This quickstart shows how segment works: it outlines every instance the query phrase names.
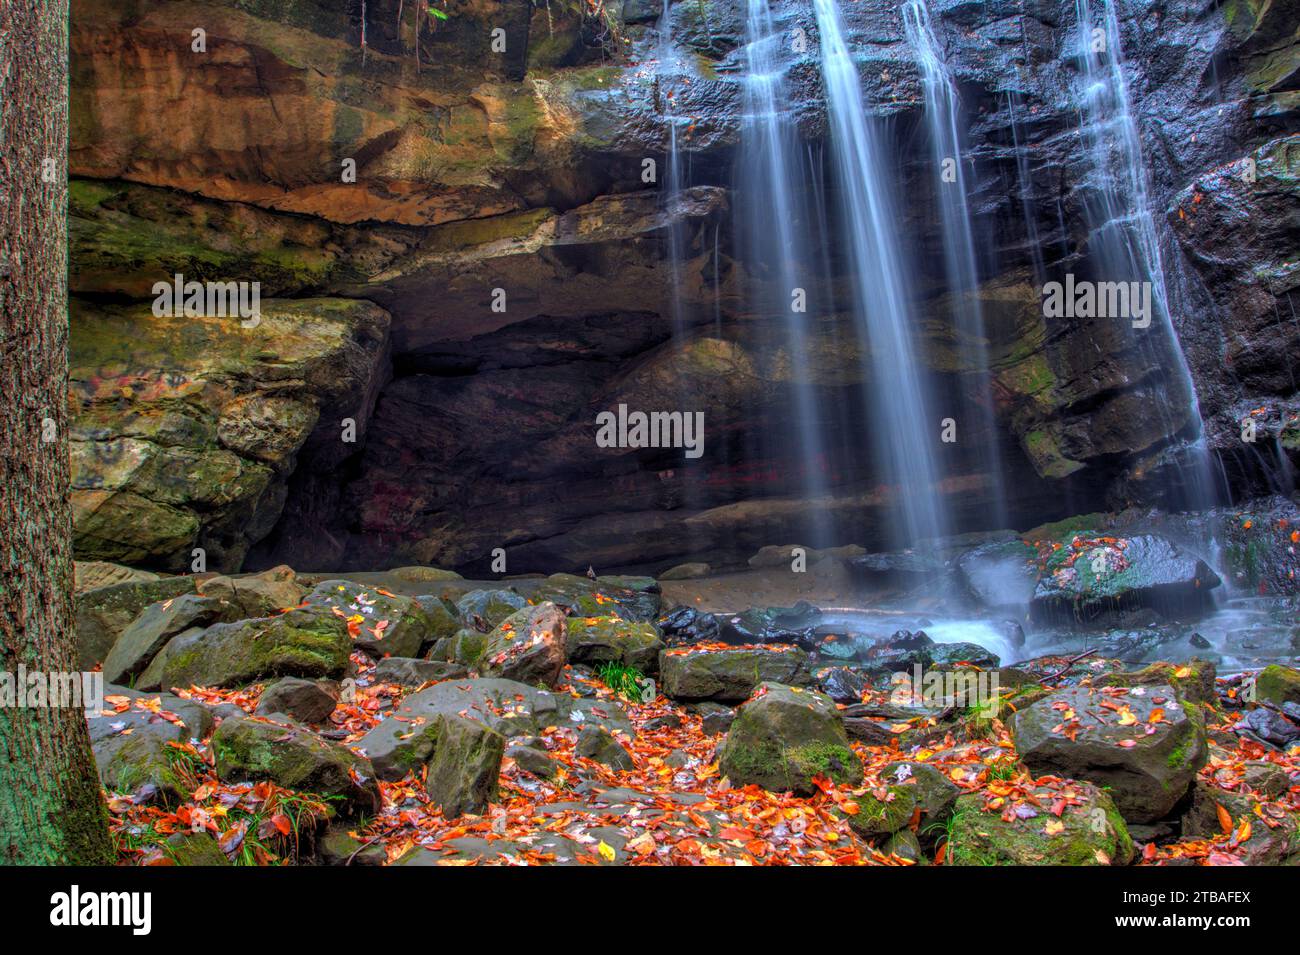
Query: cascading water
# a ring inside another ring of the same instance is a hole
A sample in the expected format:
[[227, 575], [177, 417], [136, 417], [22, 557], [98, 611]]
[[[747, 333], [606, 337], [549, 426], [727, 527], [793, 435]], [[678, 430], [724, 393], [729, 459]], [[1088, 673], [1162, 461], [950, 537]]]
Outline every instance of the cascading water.
[[[666, 88], [666, 78], [676, 72], [676, 53], [672, 42], [671, 21], [671, 4], [665, 0], [660, 18], [657, 24], [658, 38], [657, 48], [658, 66], [656, 78], [658, 105], [664, 117], [667, 138], [663, 187], [660, 191], [662, 205], [670, 211], [677, 205], [685, 187], [685, 181], [678, 139], [678, 119], [675, 114], [672, 91]], [[670, 216], [666, 232], [671, 283], [668, 292], [674, 339], [680, 341], [687, 332], [687, 322], [682, 305], [682, 281], [681, 270], [684, 257], [685, 224]]]
[[925, 0], [910, 0], [903, 7], [905, 31], [920, 68], [926, 104], [925, 111], [941, 217], [947, 289], [960, 339], [963, 367], [973, 379], [974, 430], [967, 421], [968, 434], [977, 429], [980, 436], [978, 464], [991, 484], [987, 518], [993, 527], [1006, 526], [1007, 512], [1001, 453], [988, 358], [989, 351], [982, 305], [979, 296], [979, 275], [971, 215], [967, 201], [964, 138], [960, 131], [960, 104], [957, 91], [933, 31]]
[[1204, 507], [1214, 503], [1212, 471], [1201, 431], [1201, 417], [1193, 380], [1172, 321], [1159, 236], [1150, 203], [1148, 177], [1125, 72], [1115, 0], [1101, 0], [1098, 18], [1092, 0], [1076, 0], [1081, 61], [1084, 66], [1080, 102], [1080, 135], [1095, 173], [1095, 187], [1090, 191], [1085, 211], [1092, 231], [1088, 250], [1105, 282], [1150, 282], [1152, 306], [1149, 329], [1138, 332], [1137, 346], [1158, 362], [1172, 360], [1174, 391], [1152, 409], [1172, 423], [1169, 409], [1175, 402], [1186, 401], [1191, 416], [1185, 427], [1196, 429], [1193, 442], [1194, 466], [1183, 494], [1185, 506]]
[[823, 74], [831, 126], [831, 146], [843, 213], [842, 222], [855, 289], [854, 310], [863, 343], [869, 350], [870, 405], [867, 410], [884, 481], [899, 495], [898, 517], [888, 529], [893, 547], [909, 547], [923, 539], [939, 537], [947, 531], [948, 522], [939, 492], [932, 442], [937, 437], [939, 424], [912, 340], [911, 295], [898, 238], [901, 229], [891, 200], [895, 179], [890, 175], [879, 131], [867, 117], [858, 71], [845, 41], [841, 15], [835, 0], [815, 0]]
[[[794, 408], [794, 435], [780, 443], [799, 451], [799, 490], [810, 505], [804, 529], [811, 540], [822, 544], [830, 538], [826, 509], [818, 503], [827, 495], [825, 444], [822, 435], [823, 423], [810, 380], [805, 308], [814, 276], [805, 268], [815, 242], [813, 218], [806, 192], [814, 178], [804, 164], [779, 54], [782, 37], [766, 0], [748, 0], [745, 55], [744, 96], [737, 206], [738, 230], [751, 276], [750, 298], [756, 311], [767, 321], [780, 317], [785, 349], [789, 356], [789, 396]], [[806, 304], [797, 307], [800, 296]]]

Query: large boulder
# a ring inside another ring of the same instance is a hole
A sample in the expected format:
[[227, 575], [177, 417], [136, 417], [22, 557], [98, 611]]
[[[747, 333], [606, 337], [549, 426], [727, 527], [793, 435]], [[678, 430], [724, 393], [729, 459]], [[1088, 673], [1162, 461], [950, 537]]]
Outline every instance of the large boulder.
[[337, 698], [316, 682], [295, 677], [284, 677], [266, 687], [258, 701], [256, 712], [261, 715], [283, 714], [303, 723], [319, 723], [325, 720], [337, 707]]
[[146, 580], [131, 580], [77, 593], [75, 600], [75, 618], [78, 668], [89, 671], [104, 661], [125, 628], [149, 605], [195, 592], [196, 584], [194, 577], [183, 576]]
[[1034, 801], [1003, 797], [990, 807], [983, 793], [962, 794], [956, 801], [946, 843], [944, 864], [960, 866], [1016, 865], [1066, 865], [1070, 866], [1127, 865], [1134, 856], [1133, 843], [1124, 821], [1109, 796], [1096, 785], [1066, 779], [1055, 785], [1038, 784], [1033, 787]]
[[1166, 684], [1134, 687], [1074, 687], [1058, 691], [1015, 713], [1010, 724], [1018, 753], [1032, 772], [1089, 781], [1107, 788], [1121, 814], [1129, 823], [1148, 823], [1165, 817], [1187, 793], [1197, 772], [1207, 759], [1205, 720], [1195, 704], [1180, 702], [1174, 689]]
[[439, 717], [433, 729], [436, 739], [434, 755], [429, 764], [426, 786], [432, 803], [442, 809], [445, 819], [454, 819], [466, 813], [482, 814], [497, 797], [499, 776], [505, 741], [503, 736], [477, 720], [444, 715]]
[[163, 649], [152, 665], [159, 685], [168, 688], [194, 685], [225, 687], [238, 686], [269, 677], [341, 678], [347, 668], [352, 647], [345, 623], [332, 615], [293, 610], [284, 615], [214, 625], [204, 630], [174, 637]]
[[125, 683], [143, 671], [154, 657], [171, 638], [192, 627], [202, 628], [219, 621], [233, 619], [237, 609], [221, 599], [193, 594], [183, 595], [150, 605], [125, 629], [114, 644], [103, 664], [104, 678], [111, 683]]
[[281, 565], [256, 574], [245, 575], [237, 577], [219, 576], [203, 581], [199, 586], [200, 592], [206, 596], [220, 598], [239, 608], [240, 616], [247, 618], [265, 616], [297, 606], [304, 596], [304, 589], [296, 583], [296, 574], [289, 566]]
[[236, 717], [224, 720], [213, 735], [212, 742], [217, 775], [224, 782], [267, 780], [296, 791], [339, 797], [343, 814], [371, 814], [380, 810], [381, 796], [370, 761], [341, 745], [327, 742], [306, 728], [295, 724]]
[[529, 603], [525, 598], [511, 590], [476, 590], [462, 595], [455, 603], [462, 627], [488, 633], [517, 611], [526, 607]]
[[1021, 540], [987, 543], [964, 553], [955, 562], [958, 579], [977, 603], [989, 609], [1018, 609], [1026, 607], [1033, 598], [1038, 578], [1037, 549]]
[[821, 693], [764, 681], [752, 698], [740, 707], [720, 750], [720, 769], [736, 786], [754, 784], [771, 791], [791, 791], [807, 795], [815, 791], [814, 777], [822, 776], [840, 784], [857, 784], [863, 777], [862, 762], [849, 746], [847, 736], [834, 703]]
[[1300, 670], [1275, 664], [1271, 664], [1260, 671], [1255, 680], [1255, 693], [1257, 698], [1279, 706], [1288, 703], [1300, 704]]
[[793, 686], [809, 686], [814, 681], [807, 654], [792, 646], [773, 645], [764, 647], [716, 649], [670, 649], [661, 653], [659, 666], [664, 694], [673, 699], [687, 701], [741, 702], [747, 699], [762, 682], [770, 682]]
[[474, 678], [443, 681], [405, 697], [396, 711], [363, 736], [357, 745], [372, 761], [379, 776], [386, 780], [396, 780], [424, 765], [435, 752], [437, 741], [436, 725], [440, 716], [455, 716], [477, 720], [506, 737], [533, 736], [550, 726], [581, 727], [592, 723], [632, 734], [633, 726], [622, 707], [614, 701], [577, 698], [506, 679]]
[[74, 561], [74, 592], [79, 594], [83, 591], [124, 583], [156, 581], [161, 577], [156, 573], [106, 561], [79, 561]]
[[436, 631], [432, 621], [419, 601], [411, 597], [393, 594], [381, 588], [339, 579], [331, 579], [320, 582], [305, 600], [307, 608], [315, 612], [339, 615], [346, 621], [356, 647], [375, 659], [386, 656], [419, 657], [423, 646], [448, 633]]
[[566, 627], [564, 615], [554, 604], [544, 603], [517, 611], [495, 628], [488, 637], [480, 661], [480, 672], [485, 676], [493, 676], [539, 686], [555, 687], [566, 663]]
[[567, 654], [570, 662], [591, 664], [614, 663], [627, 665], [649, 674], [657, 673], [659, 653], [665, 646], [651, 623], [628, 621], [616, 616], [597, 617], [572, 617], [567, 620]]
[[1208, 601], [1208, 592], [1222, 581], [1202, 559], [1186, 553], [1166, 538], [1149, 535], [1126, 537], [1093, 537], [1081, 532], [1072, 536], [1063, 546], [1052, 550], [1045, 560], [1031, 603], [1031, 613], [1038, 619], [1089, 619], [1110, 611], [1141, 606], [1160, 608], [1198, 606]]
[[600, 577], [595, 580], [570, 574], [554, 574], [542, 581], [532, 595], [534, 601], [550, 601], [564, 609], [569, 615], [587, 617], [614, 615], [633, 621], [652, 621], [658, 616], [661, 605], [659, 586], [652, 577]]

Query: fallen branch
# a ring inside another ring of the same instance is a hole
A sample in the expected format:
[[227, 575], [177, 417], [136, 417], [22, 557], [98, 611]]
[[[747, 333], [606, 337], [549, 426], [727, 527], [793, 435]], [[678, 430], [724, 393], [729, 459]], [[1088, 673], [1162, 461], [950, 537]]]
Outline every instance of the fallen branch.
[[1040, 683], [1045, 684], [1054, 682], [1068, 673], [1075, 663], [1082, 659], [1093, 655], [1097, 652], [1097, 648], [1091, 648], [1075, 656], [1068, 659], [1065, 666], [1054, 674], [1040, 681]]

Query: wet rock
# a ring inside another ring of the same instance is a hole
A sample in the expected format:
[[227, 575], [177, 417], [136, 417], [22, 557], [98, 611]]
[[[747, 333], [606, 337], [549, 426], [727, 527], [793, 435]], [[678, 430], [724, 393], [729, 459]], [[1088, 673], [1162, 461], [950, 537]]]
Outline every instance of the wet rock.
[[[1063, 784], [1078, 802], [1067, 806], [1059, 817], [1028, 806], [1021, 812], [1004, 813], [984, 810], [984, 797], [980, 794], [962, 795], [956, 801], [944, 861], [946, 865], [967, 866], [1007, 865], [1127, 865], [1133, 858], [1134, 848], [1124, 820], [1109, 796], [1098, 787], [1089, 783], [1068, 780]], [[1050, 806], [1061, 793], [1048, 787], [1037, 787], [1040, 806]]]
[[1220, 584], [1219, 576], [1200, 558], [1187, 554], [1167, 539], [1150, 535], [1101, 539], [1077, 535], [1047, 558], [1034, 592], [1030, 611], [1037, 620], [1070, 619], [1095, 619], [1104, 613], [1134, 607], [1199, 607], [1207, 601], [1209, 591]]
[[341, 745], [327, 742], [306, 728], [293, 724], [236, 718], [224, 720], [213, 735], [212, 742], [217, 776], [225, 782], [268, 780], [295, 791], [342, 797], [338, 805], [345, 814], [372, 814], [380, 810], [381, 798], [370, 761]]
[[1088, 781], [1107, 787], [1125, 820], [1145, 824], [1165, 817], [1183, 797], [1207, 756], [1204, 718], [1194, 704], [1181, 704], [1172, 686], [1154, 684], [1126, 690], [1077, 687], [1057, 691], [1012, 716], [1011, 727], [1018, 753], [1032, 772]]
[[901, 761], [888, 764], [879, 770], [879, 777], [896, 787], [910, 788], [914, 790], [914, 806], [920, 810], [922, 826], [931, 823], [942, 823], [951, 813], [952, 808], [961, 791], [945, 774], [941, 769], [927, 763], [916, 761]]
[[568, 620], [566, 644], [568, 659], [572, 662], [589, 664], [616, 663], [634, 667], [646, 674], [657, 673], [659, 652], [665, 647], [652, 624], [631, 622], [612, 616], [601, 617], [573, 617]]
[[721, 771], [737, 786], [754, 784], [770, 791], [790, 791], [806, 795], [815, 791], [813, 777], [824, 776], [838, 783], [852, 785], [860, 781], [863, 775], [861, 762], [851, 749], [834, 703], [822, 694], [772, 682], [762, 682], [752, 697], [740, 707], [720, 750], [719, 763]]
[[387, 861], [386, 853], [382, 844], [378, 842], [369, 843], [353, 836], [343, 827], [331, 826], [320, 839], [317, 845], [317, 856], [319, 864], [327, 866], [343, 866], [347, 865], [371, 867], [385, 865]]
[[442, 715], [433, 728], [436, 739], [433, 757], [429, 764], [426, 787], [432, 803], [442, 809], [444, 817], [450, 820], [467, 813], [482, 814], [498, 797], [498, 782], [505, 741], [502, 735], [474, 719]]
[[687, 705], [687, 710], [701, 717], [702, 723], [702, 730], [706, 735], [715, 736], [724, 733], [728, 730], [735, 718], [735, 710], [720, 703], [706, 701]]
[[1273, 664], [1260, 671], [1255, 680], [1255, 691], [1256, 697], [1280, 706], [1286, 703], [1300, 704], [1300, 670]]
[[1286, 703], [1279, 708], [1280, 712], [1262, 707], [1250, 710], [1246, 717], [1246, 722], [1252, 732], [1260, 739], [1280, 748], [1288, 747], [1300, 737], [1300, 704]]
[[302, 611], [293, 611], [279, 616], [213, 625], [201, 631], [179, 635], [168, 643], [155, 661], [159, 668], [159, 684], [168, 688], [198, 686], [233, 687], [270, 677], [289, 676], [338, 679], [345, 675], [352, 647], [344, 621], [332, 616]]
[[544, 580], [532, 595], [535, 602], [550, 601], [563, 609], [569, 616], [582, 617], [614, 615], [630, 621], [646, 622], [654, 620], [660, 612], [661, 600], [658, 583], [651, 577], [600, 577], [595, 580], [568, 574], [554, 574]]
[[861, 672], [848, 667], [828, 667], [816, 671], [816, 685], [834, 701], [838, 703], [854, 703], [861, 702], [863, 693], [870, 685], [869, 679]]
[[764, 644], [787, 644], [799, 646], [806, 650], [814, 650], [819, 642], [814, 633], [815, 628], [820, 620], [820, 611], [809, 603], [802, 601], [792, 607], [751, 608], [739, 614], [718, 618], [720, 629], [720, 639], [725, 642], [745, 645]]
[[303, 723], [322, 723], [337, 707], [337, 699], [315, 682], [293, 677], [286, 677], [268, 685], [261, 695], [256, 710], [258, 715], [268, 716], [279, 713]]
[[661, 690], [669, 698], [685, 701], [741, 702], [747, 699], [761, 682], [779, 682], [786, 685], [807, 686], [812, 683], [812, 675], [806, 654], [792, 647], [773, 646], [762, 648], [740, 648], [702, 651], [682, 650], [665, 650], [660, 657]]
[[546, 687], [556, 687], [566, 662], [566, 625], [564, 616], [554, 604], [544, 603], [516, 612], [501, 623], [487, 638], [480, 661], [480, 672], [485, 676], [493, 676]]
[[1195, 704], [1212, 703], [1218, 698], [1215, 686], [1216, 670], [1212, 663], [1196, 658], [1182, 664], [1156, 662], [1136, 672], [1108, 674], [1093, 682], [1098, 686], [1141, 686], [1145, 687], [1167, 685], [1172, 687], [1180, 699]]
[[714, 615], [685, 606], [677, 606], [659, 619], [656, 625], [667, 641], [676, 644], [685, 644], [703, 642], [717, 642], [720, 638], [720, 626], [717, 619]]
[[505, 750], [505, 756], [513, 760], [523, 770], [539, 778], [548, 779], [555, 776], [558, 766], [544, 750], [534, 746], [520, 745], [512, 745]]
[[167, 744], [207, 738], [214, 726], [213, 716], [206, 707], [166, 694], [150, 694], [109, 684], [105, 686], [105, 697], [122, 697], [131, 702], [120, 714], [108, 708], [86, 714], [92, 747], [101, 781], [107, 789], [123, 793], [156, 792], [161, 803], [172, 805], [189, 797], [189, 786], [184, 763], [179, 753]]

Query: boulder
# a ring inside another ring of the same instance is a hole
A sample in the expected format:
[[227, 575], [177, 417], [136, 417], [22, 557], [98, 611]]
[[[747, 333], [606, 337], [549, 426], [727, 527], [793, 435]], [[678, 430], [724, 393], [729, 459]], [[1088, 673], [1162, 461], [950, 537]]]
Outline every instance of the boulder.
[[1029, 608], [1036, 620], [1091, 619], [1106, 613], [1135, 607], [1176, 608], [1206, 604], [1209, 590], [1220, 585], [1220, 578], [1202, 559], [1186, 553], [1169, 540], [1152, 535], [1141, 535], [1125, 538], [1105, 537], [1097, 538], [1078, 533], [1046, 558]]
[[296, 573], [284, 564], [259, 573], [237, 577], [219, 576], [203, 581], [198, 588], [203, 595], [222, 599], [239, 608], [239, 616], [246, 618], [265, 616], [296, 606], [303, 600], [304, 589], [296, 583]]
[[415, 687], [442, 680], [462, 678], [468, 675], [468, 670], [460, 665], [443, 661], [406, 658], [402, 657], [387, 657], [378, 661], [374, 671], [374, 679], [379, 682]]
[[767, 644], [793, 644], [807, 650], [815, 650], [819, 642], [813, 633], [820, 618], [820, 610], [803, 600], [791, 607], [750, 608], [738, 614], [719, 617], [720, 639], [725, 642], [744, 645]]
[[453, 571], [434, 567], [416, 565], [399, 567], [386, 572], [396, 579], [411, 583], [438, 582], [463, 579], [462, 575]]
[[580, 731], [574, 752], [576, 756], [593, 760], [615, 770], [628, 771], [635, 769], [635, 761], [626, 747], [621, 743], [605, 727], [594, 725], [587, 725]]
[[202, 628], [219, 621], [235, 619], [236, 607], [220, 599], [196, 594], [183, 594], [146, 607], [137, 618], [122, 631], [103, 663], [104, 679], [111, 683], [125, 683], [143, 671], [154, 657], [171, 638], [192, 627]]
[[[101, 781], [109, 791], [136, 793], [146, 786], [156, 791], [164, 804], [175, 805], [189, 797], [189, 780], [183, 753], [172, 745], [205, 738], [212, 730], [215, 721], [206, 707], [166, 694], [149, 694], [108, 684], [105, 688], [105, 701], [109, 708], [87, 715], [92, 748]], [[115, 710], [126, 703], [121, 712]]]
[[258, 715], [284, 714], [299, 722], [308, 723], [319, 723], [327, 719], [337, 706], [337, 699], [315, 682], [295, 677], [285, 677], [267, 686], [260, 697], [256, 710]]
[[[960, 866], [1019, 865], [1093, 866], [1098, 865], [1126, 865], [1133, 859], [1134, 847], [1125, 823], [1109, 796], [1096, 785], [1065, 779], [1057, 786], [1035, 786], [1036, 806], [1023, 800], [995, 809], [987, 809], [983, 793], [962, 794], [956, 801], [945, 847], [944, 865]], [[1060, 800], [1066, 801], [1059, 816], [1051, 809]]]
[[230, 861], [222, 850], [216, 838], [209, 831], [174, 833], [162, 844], [168, 860], [174, 865], [188, 867], [222, 867], [231, 865]]
[[305, 727], [296, 724], [275, 722], [252, 718], [231, 718], [223, 721], [211, 739], [216, 771], [221, 781], [230, 782], [268, 780], [286, 788], [301, 792], [340, 797], [340, 808], [344, 814], [374, 814], [381, 806], [380, 793], [370, 761], [341, 745], [325, 741]]
[[702, 731], [707, 735], [712, 736], [721, 735], [728, 730], [735, 718], [735, 709], [716, 702], [704, 701], [687, 705], [687, 710], [701, 717]]
[[147, 582], [160, 579], [160, 575], [152, 572], [106, 561], [87, 561], [79, 560], [74, 562], [74, 593], [122, 583]]
[[688, 606], [676, 606], [656, 621], [656, 626], [668, 641], [675, 644], [687, 644], [705, 642], [717, 642], [720, 638], [720, 624], [715, 616]]
[[864, 692], [870, 685], [868, 678], [858, 670], [842, 666], [832, 666], [815, 671], [816, 686], [836, 702], [848, 704], [861, 702]]
[[432, 728], [436, 739], [433, 757], [429, 763], [426, 787], [432, 803], [441, 809], [445, 818], [451, 820], [467, 813], [482, 814], [498, 796], [498, 782], [505, 741], [503, 736], [477, 720], [457, 716], [441, 715]]
[[504, 621], [488, 636], [480, 662], [480, 672], [485, 676], [493, 676], [546, 687], [556, 687], [566, 662], [566, 628], [564, 615], [554, 604], [544, 603], [518, 611]]
[[1011, 719], [1011, 729], [1020, 758], [1035, 773], [1089, 781], [1107, 788], [1126, 822], [1148, 823], [1165, 817], [1186, 794], [1196, 774], [1207, 758], [1207, 741], [1203, 717], [1195, 704], [1180, 702], [1173, 688], [1165, 684], [1128, 688], [1075, 687], [1060, 690], [1017, 712]]
[[358, 839], [343, 826], [331, 826], [317, 842], [316, 853], [319, 864], [327, 866], [344, 866], [348, 865], [369, 867], [382, 866], [387, 863], [387, 856], [382, 843]]
[[659, 580], [679, 580], [694, 579], [708, 576], [712, 570], [711, 565], [703, 562], [687, 562], [672, 567], [659, 574]]
[[616, 616], [598, 617], [574, 617], [567, 620], [567, 655], [570, 662], [591, 664], [616, 663], [634, 667], [646, 674], [657, 673], [659, 654], [664, 645], [653, 625], [649, 623], [628, 621]]
[[1260, 671], [1255, 680], [1255, 690], [1256, 698], [1281, 706], [1286, 703], [1300, 704], [1300, 670], [1275, 664], [1271, 664]]
[[553, 602], [571, 616], [590, 617], [613, 615], [632, 621], [651, 622], [660, 614], [661, 598], [658, 583], [651, 577], [600, 577], [595, 580], [570, 574], [554, 574], [544, 580], [532, 594], [532, 599], [537, 602], [548, 601]]
[[391, 781], [402, 778], [408, 771], [417, 770], [433, 755], [437, 740], [435, 728], [439, 716], [458, 716], [478, 720], [508, 738], [537, 734], [550, 725], [578, 727], [592, 723], [632, 733], [633, 725], [620, 705], [613, 701], [581, 699], [505, 679], [474, 678], [441, 682], [404, 698], [397, 711], [371, 730], [356, 744], [372, 761], [380, 778]]
[[331, 615], [301, 611], [294, 611], [279, 616], [212, 625], [204, 630], [174, 637], [159, 655], [159, 680], [166, 688], [198, 686], [234, 687], [270, 677], [341, 678], [345, 674], [352, 646], [344, 621]]
[[1108, 674], [1094, 681], [1095, 686], [1147, 686], [1170, 685], [1181, 700], [1195, 704], [1212, 703], [1216, 698], [1216, 670], [1214, 664], [1196, 657], [1184, 663], [1178, 664], [1159, 661], [1135, 672], [1121, 672]]
[[558, 766], [543, 749], [537, 747], [517, 744], [506, 749], [505, 756], [513, 760], [519, 768], [539, 778], [552, 778], [556, 773]]
[[386, 656], [418, 657], [426, 643], [431, 643], [438, 636], [425, 610], [414, 598], [392, 594], [382, 589], [346, 580], [334, 579], [320, 582], [306, 599], [307, 609], [324, 615], [338, 613], [347, 621], [356, 647], [376, 659]]
[[763, 682], [747, 702], [739, 708], [720, 750], [720, 769], [736, 786], [754, 784], [770, 791], [791, 791], [806, 795], [815, 792], [814, 777], [824, 776], [839, 784], [853, 785], [861, 781], [863, 774], [861, 761], [849, 747], [847, 737], [834, 703], [823, 695], [812, 691], [771, 682]]
[[477, 590], [464, 594], [455, 604], [462, 627], [485, 633], [492, 630], [514, 613], [526, 607], [529, 601], [512, 590]]
[[812, 682], [812, 674], [806, 653], [789, 646], [769, 646], [758, 648], [735, 648], [712, 650], [670, 649], [660, 653], [660, 668], [663, 694], [673, 699], [687, 701], [741, 702], [748, 699], [758, 685], [766, 681], [793, 686], [809, 686]]
[[184, 576], [119, 583], [78, 593], [75, 598], [75, 614], [78, 668], [89, 671], [104, 661], [123, 631], [144, 609], [152, 604], [195, 592], [195, 578]]

